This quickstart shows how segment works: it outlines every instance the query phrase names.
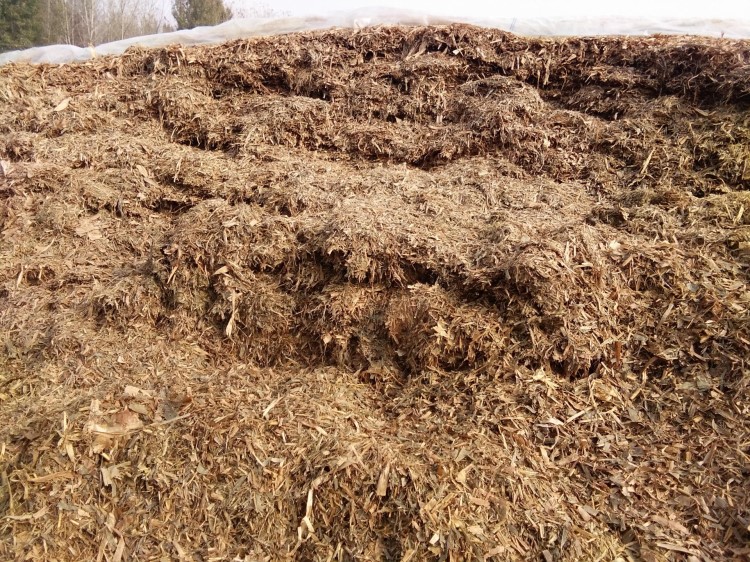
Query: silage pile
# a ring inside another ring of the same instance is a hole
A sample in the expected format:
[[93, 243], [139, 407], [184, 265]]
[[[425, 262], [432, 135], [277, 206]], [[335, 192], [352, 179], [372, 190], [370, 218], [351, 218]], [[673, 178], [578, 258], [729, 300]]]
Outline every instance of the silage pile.
[[0, 68], [0, 555], [7, 560], [691, 560], [741, 560], [750, 555], [750, 289], [750, 43], [686, 38], [530, 40], [497, 31], [458, 26], [325, 32], [241, 41], [215, 47], [128, 52], [124, 56], [62, 67], [10, 65]]

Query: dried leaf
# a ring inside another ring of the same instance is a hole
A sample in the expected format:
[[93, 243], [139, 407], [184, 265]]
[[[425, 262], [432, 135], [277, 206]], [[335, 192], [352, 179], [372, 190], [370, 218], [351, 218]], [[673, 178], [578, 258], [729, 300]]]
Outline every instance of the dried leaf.
[[20, 515], [21, 516], [10, 515], [6, 515], [5, 518], [15, 521], [26, 521], [40, 519], [49, 512], [49, 506], [44, 506], [35, 513]]
[[137, 387], [129, 385], [126, 385], [124, 389], [123, 395], [127, 398], [150, 398], [152, 395], [151, 391], [147, 391]]
[[437, 324], [433, 327], [433, 331], [440, 337], [447, 339], [450, 339], [450, 336], [443, 321], [444, 320], [439, 320]]
[[127, 408], [133, 412], [146, 416], [150, 413], [149, 409], [146, 405], [139, 403], [130, 403]]
[[68, 97], [67, 97], [56, 106], [53, 110], [55, 112], [59, 112], [63, 111], [68, 107], [70, 102], [72, 98]]

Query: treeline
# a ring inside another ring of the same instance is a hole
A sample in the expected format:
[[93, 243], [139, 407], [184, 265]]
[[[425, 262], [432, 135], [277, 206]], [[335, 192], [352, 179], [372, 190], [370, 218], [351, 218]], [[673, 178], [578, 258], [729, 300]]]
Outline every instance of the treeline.
[[191, 28], [202, 25], [214, 25], [229, 20], [235, 15], [241, 17], [268, 17], [276, 14], [272, 9], [262, 4], [236, 5], [232, 8], [222, 0], [172, 0], [171, 8], [162, 0], [0, 0], [0, 52], [28, 48], [33, 46], [55, 44], [69, 44], [86, 47], [137, 36]]

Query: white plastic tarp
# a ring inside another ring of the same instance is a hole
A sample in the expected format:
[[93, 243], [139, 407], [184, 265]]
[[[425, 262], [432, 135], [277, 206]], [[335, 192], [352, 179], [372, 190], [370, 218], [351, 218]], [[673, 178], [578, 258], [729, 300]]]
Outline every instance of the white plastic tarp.
[[322, 16], [286, 17], [271, 19], [235, 19], [213, 27], [201, 27], [189, 30], [132, 38], [88, 48], [65, 45], [54, 45], [0, 54], [0, 64], [12, 62], [48, 63], [55, 64], [87, 60], [97, 56], [118, 55], [135, 46], [154, 48], [177, 44], [186, 45], [217, 44], [241, 38], [334, 28], [358, 29], [378, 25], [418, 25], [464, 23], [500, 29], [527, 36], [571, 36], [679, 34], [734, 38], [750, 38], [750, 21], [733, 19], [665, 18], [578, 17], [574, 18], [552, 17], [528, 18], [490, 18], [433, 16], [417, 12], [387, 8], [364, 8]]

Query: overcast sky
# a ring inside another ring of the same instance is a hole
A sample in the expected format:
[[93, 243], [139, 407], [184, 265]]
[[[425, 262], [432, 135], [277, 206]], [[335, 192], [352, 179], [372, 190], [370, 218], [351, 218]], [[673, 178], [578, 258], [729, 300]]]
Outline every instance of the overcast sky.
[[[608, 2], [604, 0], [518, 0], [513, 2], [470, 0], [374, 0], [258, 0], [258, 3], [265, 4], [279, 11], [288, 12], [293, 15], [324, 14], [328, 12], [371, 6], [389, 6], [441, 15], [450, 15], [472, 17], [505, 18], [512, 17], [579, 16], [693, 17], [750, 19], [750, 0], [626, 0], [622, 2]], [[252, 5], [255, 0], [243, 0]]]

